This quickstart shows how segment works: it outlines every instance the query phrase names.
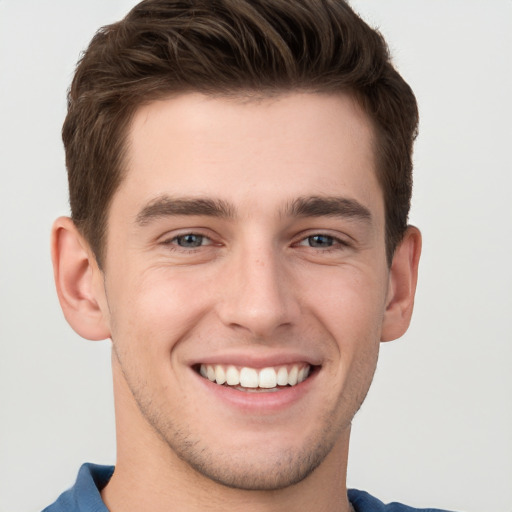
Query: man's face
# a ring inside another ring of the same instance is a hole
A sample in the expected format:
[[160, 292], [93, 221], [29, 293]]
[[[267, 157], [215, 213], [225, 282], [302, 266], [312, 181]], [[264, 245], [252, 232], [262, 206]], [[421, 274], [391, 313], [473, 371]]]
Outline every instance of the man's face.
[[389, 275], [385, 254], [383, 198], [376, 176], [370, 123], [351, 98], [343, 95], [293, 94], [257, 100], [210, 98], [195, 93], [143, 106], [135, 115], [129, 136], [126, 177], [114, 197], [109, 215], [105, 273], [105, 315], [114, 345], [114, 370], [124, 422], [137, 424], [140, 432], [165, 441], [167, 452], [161, 450], [155, 457], [179, 457], [180, 462], [219, 482], [235, 487], [268, 489], [286, 486], [303, 479], [331, 453], [347, 442], [350, 423], [368, 389], [375, 368], [387, 300]]

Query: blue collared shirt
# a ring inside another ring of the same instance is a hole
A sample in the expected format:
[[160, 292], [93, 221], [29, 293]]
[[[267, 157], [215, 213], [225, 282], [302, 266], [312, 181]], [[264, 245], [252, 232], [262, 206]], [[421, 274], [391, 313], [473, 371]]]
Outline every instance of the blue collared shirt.
[[[73, 487], [60, 495], [56, 502], [46, 508], [41, 512], [109, 512], [101, 498], [100, 491], [106, 486], [114, 471], [114, 467], [86, 463], [80, 468], [76, 482]], [[350, 489], [347, 494], [355, 512], [449, 512], [438, 509], [416, 509], [397, 503], [385, 504], [364, 491]]]

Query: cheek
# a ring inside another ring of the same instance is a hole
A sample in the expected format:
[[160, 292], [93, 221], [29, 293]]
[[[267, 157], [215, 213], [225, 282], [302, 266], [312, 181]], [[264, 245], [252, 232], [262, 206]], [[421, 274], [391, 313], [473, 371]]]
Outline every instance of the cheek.
[[327, 331], [332, 344], [333, 382], [339, 382], [338, 392], [345, 397], [350, 396], [356, 405], [363, 400], [372, 379], [377, 363], [385, 305], [386, 288], [379, 274], [370, 274], [348, 269], [334, 271], [329, 279], [322, 281], [316, 280], [317, 285], [310, 295], [311, 310], [317, 322]]
[[141, 273], [136, 280], [120, 278], [115, 282], [119, 285], [108, 290], [108, 296], [111, 307], [111, 326], [113, 339], [119, 345], [126, 346], [124, 350], [137, 351], [143, 357], [154, 357], [170, 350], [193, 329], [206, 307], [204, 295], [204, 286], [200, 280], [181, 276], [161, 270], [157, 271]]
[[310, 276], [310, 282], [316, 284], [303, 290], [302, 295], [306, 297], [315, 315], [331, 332], [337, 340], [353, 343], [369, 338], [380, 337], [380, 330], [382, 323], [385, 309], [386, 289], [385, 281], [379, 273], [372, 273], [352, 267], [334, 269], [330, 272]]

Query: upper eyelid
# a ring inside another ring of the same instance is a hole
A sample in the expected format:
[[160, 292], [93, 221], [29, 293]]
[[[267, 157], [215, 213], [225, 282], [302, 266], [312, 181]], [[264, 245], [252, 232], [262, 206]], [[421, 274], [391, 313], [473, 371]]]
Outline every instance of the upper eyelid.
[[[196, 227], [172, 230], [157, 237], [157, 243], [169, 243], [180, 237], [191, 235], [201, 236], [216, 244], [216, 239], [220, 244], [223, 237], [207, 228]], [[324, 229], [312, 229], [305, 229], [291, 237], [291, 245], [297, 244], [313, 236], [324, 236], [332, 238], [337, 242], [345, 245], [349, 245], [357, 241], [347, 233], [332, 232], [334, 231], [328, 228]]]
[[[202, 233], [196, 232], [185, 232], [185, 233], [164, 237], [161, 243], [167, 245], [171, 244], [181, 237], [185, 237], [189, 235], [199, 236], [208, 241], [208, 243], [201, 244], [201, 245], [194, 248], [197, 248], [215, 244], [211, 237]], [[179, 247], [186, 249], [186, 247], [179, 246], [179, 244], [175, 243]]]
[[184, 228], [182, 229], [177, 229], [168, 231], [158, 236], [157, 239], [159, 241], [168, 241], [176, 239], [176, 238], [188, 235], [193, 235], [202, 236], [210, 239], [214, 238], [214, 234], [210, 230], [203, 228]]
[[[196, 232], [189, 232], [191, 231], [164, 237], [159, 241], [158, 240], [157, 245], [163, 248], [167, 251], [185, 256], [190, 255], [207, 250], [209, 250], [217, 244], [209, 236]], [[201, 244], [196, 246], [182, 246], [177, 241], [178, 238], [183, 237], [189, 235], [197, 235], [208, 241], [204, 244], [204, 239]]]
[[339, 242], [348, 245], [356, 240], [351, 236], [349, 234], [337, 232], [333, 232], [333, 230], [327, 229], [307, 229], [297, 234], [294, 238], [295, 241], [292, 243], [297, 243], [306, 239], [313, 236], [323, 236], [330, 237]]
[[[337, 245], [339, 245], [347, 247], [351, 245], [348, 241], [344, 240], [343, 238], [328, 234], [322, 233], [318, 233], [309, 235], [306, 236], [301, 238], [296, 242], [294, 242], [294, 245], [299, 245], [308, 240], [309, 238], [317, 236], [324, 236], [333, 239], [334, 243], [334, 247]], [[324, 248], [322, 250], [331, 249], [333, 248], [333, 246], [328, 246]], [[312, 247], [313, 248], [317, 249], [318, 248]]]

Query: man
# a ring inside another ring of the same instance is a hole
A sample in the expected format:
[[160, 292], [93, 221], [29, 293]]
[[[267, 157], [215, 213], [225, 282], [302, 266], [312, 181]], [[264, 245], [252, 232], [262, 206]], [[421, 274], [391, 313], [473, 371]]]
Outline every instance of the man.
[[79, 64], [70, 90], [68, 114], [63, 129], [73, 218], [58, 218], [53, 229], [52, 251], [58, 295], [67, 321], [86, 339], [111, 338], [118, 449], [116, 468], [83, 465], [74, 488], [64, 494], [46, 511], [197, 510], [246, 509], [250, 510], [411, 511], [403, 505], [382, 503], [364, 492], [345, 489], [351, 420], [364, 399], [374, 373], [380, 342], [394, 339], [406, 332], [412, 312], [421, 242], [419, 231], [407, 223], [411, 191], [411, 153], [418, 122], [416, 102], [409, 87], [392, 67], [384, 41], [341, 1], [194, 1], [146, 0], [133, 9], [123, 21], [98, 31]]

